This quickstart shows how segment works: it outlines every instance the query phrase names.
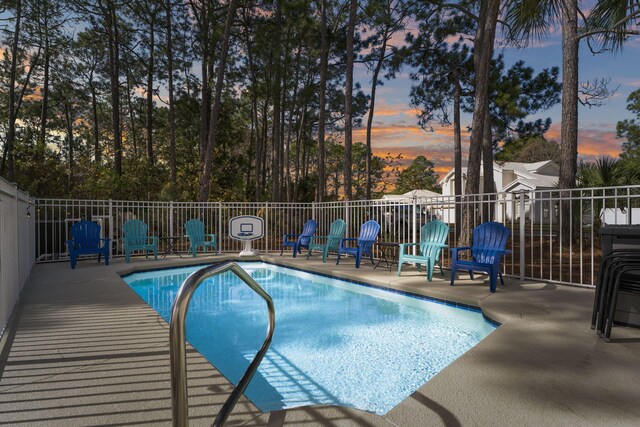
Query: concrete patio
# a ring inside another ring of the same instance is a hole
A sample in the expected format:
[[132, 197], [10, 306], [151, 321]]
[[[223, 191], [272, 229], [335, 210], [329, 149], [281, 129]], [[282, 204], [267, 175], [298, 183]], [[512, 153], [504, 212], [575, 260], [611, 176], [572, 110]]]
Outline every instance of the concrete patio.
[[[273, 255], [260, 258], [273, 262], [481, 307], [484, 313], [503, 325], [383, 417], [350, 408], [334, 407], [309, 407], [263, 414], [246, 399], [239, 401], [227, 425], [432, 426], [637, 426], [640, 419], [640, 329], [614, 327], [611, 343], [606, 344], [589, 327], [594, 290], [548, 284], [510, 280], [493, 295], [479, 281], [459, 280], [453, 288], [438, 275], [431, 284], [412, 267], [399, 278], [382, 267], [374, 271], [369, 263], [356, 270], [350, 258], [335, 266], [335, 258], [324, 265], [317, 256], [310, 260]], [[108, 268], [94, 260], [81, 261], [73, 271], [67, 263], [39, 264], [34, 267], [9, 330], [4, 333], [0, 363], [0, 424], [23, 425], [170, 425], [171, 419], [168, 325], [121, 280], [120, 275], [140, 268], [158, 268], [219, 260], [227, 257], [170, 258], [151, 262], [141, 257], [128, 264], [116, 258]], [[233, 386], [192, 348], [188, 353], [190, 418], [193, 425], [210, 425]]]

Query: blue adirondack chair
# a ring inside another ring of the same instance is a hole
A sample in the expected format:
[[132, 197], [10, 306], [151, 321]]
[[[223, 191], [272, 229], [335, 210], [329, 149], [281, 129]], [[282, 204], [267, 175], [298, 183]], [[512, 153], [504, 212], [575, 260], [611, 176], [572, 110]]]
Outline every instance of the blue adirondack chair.
[[[471, 247], [462, 247], [452, 248], [451, 286], [454, 285], [456, 271], [459, 269], [467, 270], [473, 281], [473, 271], [482, 271], [489, 274], [490, 282], [490, 290], [492, 293], [496, 291], [497, 277], [499, 276], [502, 283], [504, 285], [503, 279], [500, 270], [502, 256], [512, 252], [505, 249], [510, 232], [506, 227], [501, 224], [494, 222], [488, 222], [480, 225], [473, 230], [473, 242]], [[472, 261], [459, 260], [458, 257], [459, 252], [470, 249], [472, 256]]]
[[190, 241], [190, 246], [189, 250], [193, 253], [193, 257], [196, 257], [197, 249], [199, 247], [203, 247], [204, 253], [206, 254], [207, 247], [213, 248], [213, 249], [217, 255], [217, 234], [205, 234], [205, 227], [203, 222], [197, 219], [191, 219], [184, 224], [184, 227], [186, 234]]
[[[374, 220], [369, 220], [362, 225], [360, 229], [360, 234], [358, 238], [351, 238], [341, 239], [337, 254], [338, 258], [336, 264], [337, 266], [339, 264], [341, 253], [353, 255], [356, 259], [356, 268], [359, 268], [362, 256], [368, 255], [373, 265], [373, 245], [375, 242], [380, 231], [380, 225]], [[356, 246], [347, 246], [347, 242], [356, 242]]]
[[346, 229], [346, 225], [345, 221], [341, 219], [338, 219], [331, 223], [329, 234], [328, 236], [312, 236], [309, 244], [307, 258], [308, 260], [313, 249], [322, 252], [322, 261], [326, 263], [327, 256], [329, 251], [337, 252], [341, 240], [344, 236]]
[[146, 258], [148, 258], [149, 252], [153, 252], [155, 261], [157, 260], [158, 244], [158, 236], [148, 236], [148, 227], [146, 223], [140, 220], [129, 220], [123, 224], [122, 228], [124, 236], [123, 238], [125, 253], [125, 261], [129, 264], [131, 253], [136, 250], [144, 250]]
[[296, 258], [297, 254], [301, 252], [302, 248], [308, 248], [311, 236], [313, 236], [317, 227], [317, 222], [312, 219], [305, 223], [303, 230], [301, 234], [285, 234], [283, 240], [281, 252], [282, 257], [283, 252], [286, 247], [293, 247], [293, 257]]
[[[440, 265], [440, 272], [444, 275], [440, 261], [440, 256], [442, 249], [447, 247], [446, 241], [449, 233], [449, 226], [441, 221], [437, 220], [432, 220], [421, 227], [421, 243], [408, 243], [400, 244], [397, 276], [400, 277], [403, 263], [415, 263], [419, 272], [421, 271], [421, 264], [425, 265], [428, 281], [432, 280], [434, 267], [436, 263]], [[407, 248], [413, 246], [419, 246], [419, 250], [417, 254], [413, 254], [405, 253]]]
[[110, 239], [100, 238], [101, 227], [97, 223], [90, 221], [81, 221], [74, 224], [71, 229], [72, 240], [67, 240], [66, 243], [69, 252], [71, 264], [71, 268], [75, 270], [78, 256], [81, 255], [98, 254], [98, 263], [103, 255], [105, 259], [105, 265], [109, 265], [110, 245]]

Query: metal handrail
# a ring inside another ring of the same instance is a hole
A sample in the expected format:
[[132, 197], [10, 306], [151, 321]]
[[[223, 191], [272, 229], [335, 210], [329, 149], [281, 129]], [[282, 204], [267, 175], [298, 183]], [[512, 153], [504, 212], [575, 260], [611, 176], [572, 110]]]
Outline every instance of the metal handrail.
[[188, 304], [197, 287], [206, 279], [230, 270], [234, 273], [262, 298], [266, 301], [268, 310], [269, 320], [265, 341], [259, 350], [236, 387], [227, 399], [214, 422], [213, 426], [222, 426], [252, 378], [269, 347], [272, 340], [275, 326], [275, 313], [272, 299], [258, 284], [253, 278], [234, 262], [229, 261], [222, 264], [218, 264], [203, 268], [191, 274], [183, 283], [179, 290], [175, 301], [172, 307], [170, 325], [170, 351], [172, 394], [172, 411], [173, 425], [177, 427], [188, 427], [188, 405], [186, 360], [185, 327]]

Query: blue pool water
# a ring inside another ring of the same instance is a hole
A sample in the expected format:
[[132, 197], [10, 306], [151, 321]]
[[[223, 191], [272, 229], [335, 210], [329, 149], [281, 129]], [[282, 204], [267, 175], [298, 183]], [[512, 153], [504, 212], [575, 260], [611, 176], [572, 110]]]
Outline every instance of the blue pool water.
[[[479, 312], [452, 307], [404, 295], [264, 263], [239, 263], [273, 298], [276, 315], [276, 325], [272, 345], [245, 393], [258, 408], [265, 412], [279, 409], [310, 405], [331, 404], [353, 407], [383, 415], [495, 329]], [[265, 337], [267, 322], [267, 305], [231, 272], [206, 280], [193, 295], [187, 317], [187, 340], [193, 346], [233, 383], [237, 384]], [[132, 274], [123, 279], [167, 321], [179, 286], [189, 274], [201, 267], [191, 267]]]

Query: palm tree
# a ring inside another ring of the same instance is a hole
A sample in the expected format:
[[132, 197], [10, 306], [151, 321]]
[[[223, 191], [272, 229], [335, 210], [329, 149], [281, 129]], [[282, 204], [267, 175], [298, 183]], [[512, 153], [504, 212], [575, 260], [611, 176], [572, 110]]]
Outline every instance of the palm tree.
[[595, 163], [581, 162], [578, 167], [576, 178], [578, 186], [583, 188], [602, 187], [609, 187], [623, 184], [624, 179], [620, 160], [607, 156], [596, 159]]
[[[623, 43], [629, 35], [634, 33], [631, 28], [640, 17], [640, 3], [636, 0], [599, 0], [587, 19], [579, 9], [577, 0], [514, 0], [508, 4], [505, 19], [507, 23], [510, 37], [516, 39], [542, 38], [550, 29], [554, 23], [559, 22], [562, 28], [562, 110], [561, 133], [561, 158], [559, 184], [560, 188], [574, 188], [577, 169], [578, 105], [579, 100], [578, 81], [578, 47], [581, 39], [590, 38], [600, 43], [602, 47], [601, 51], [608, 49], [620, 49]], [[583, 18], [582, 27], [578, 26], [578, 15]]]
[[[588, 19], [579, 9], [577, 0], [514, 0], [508, 4], [505, 18], [510, 37], [514, 39], [520, 38], [526, 40], [533, 38], [542, 38], [555, 22], [560, 22], [562, 30], [562, 93], [560, 173], [558, 185], [561, 189], [575, 188], [576, 184], [578, 145], [579, 59], [578, 55], [579, 41], [584, 38], [592, 38], [601, 43], [603, 49], [619, 49], [628, 34], [628, 30], [638, 17], [638, 0], [599, 0]], [[564, 224], [570, 223], [570, 212], [568, 198], [562, 204], [561, 210]], [[569, 237], [569, 227], [565, 227], [561, 231], [565, 239]], [[579, 14], [583, 19], [583, 26], [579, 28], [578, 23]]]

